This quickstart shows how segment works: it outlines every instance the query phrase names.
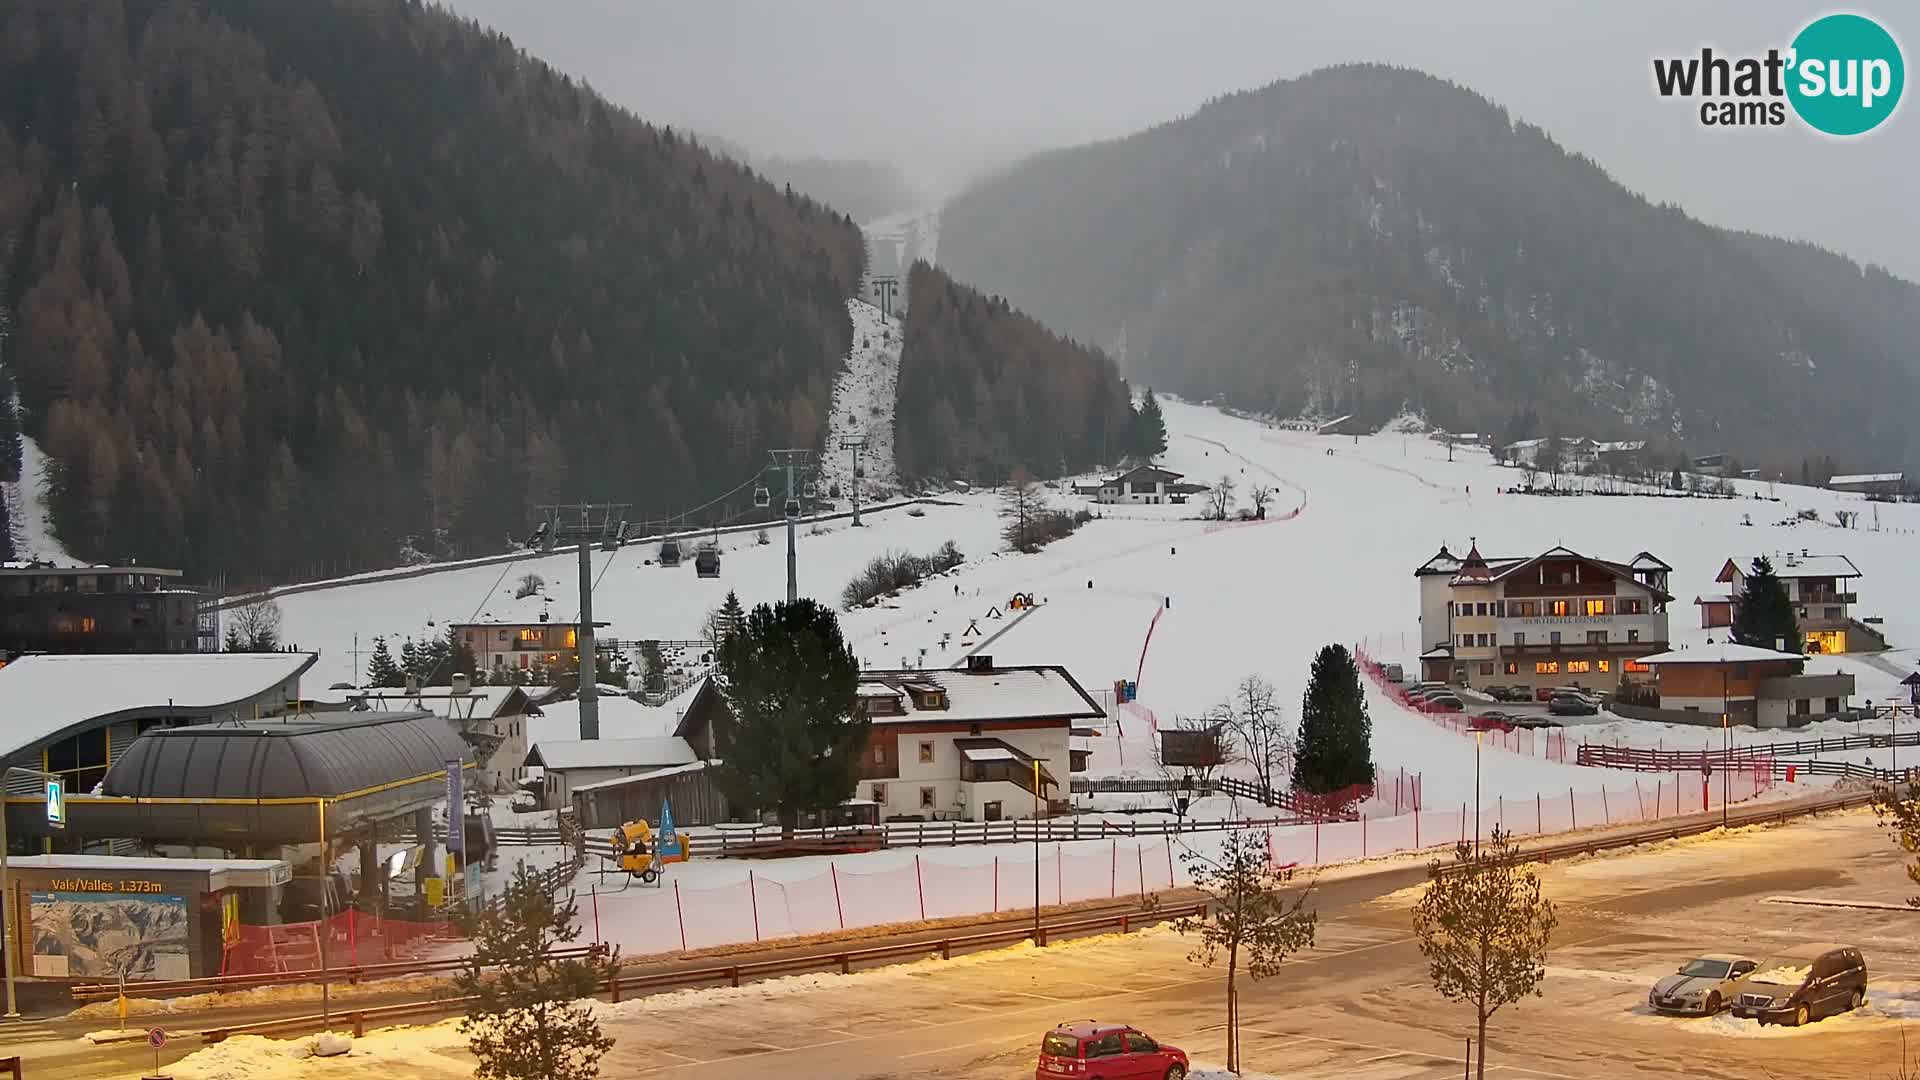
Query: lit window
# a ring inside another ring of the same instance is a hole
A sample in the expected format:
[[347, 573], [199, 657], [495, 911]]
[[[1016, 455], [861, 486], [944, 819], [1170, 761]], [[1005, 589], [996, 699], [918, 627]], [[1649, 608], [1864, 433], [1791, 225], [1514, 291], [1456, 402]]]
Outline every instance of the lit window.
[[571, 628], [566, 631], [565, 638], [565, 646], [568, 648], [575, 648], [577, 641], [577, 632]]
[[921, 741], [918, 745], [918, 761], [922, 764], [932, 764], [935, 759], [934, 743], [930, 741]]
[[1517, 675], [1519, 672], [1519, 666], [1517, 662], [1508, 662], [1505, 666], [1505, 674], [1510, 675]]
[[1550, 614], [1553, 616], [1559, 616], [1563, 617], [1569, 615], [1570, 611], [1569, 602], [1565, 600], [1553, 600], [1550, 606]]
[[1591, 672], [1591, 662], [1584, 660], [1571, 660], [1567, 662], [1566, 669], [1568, 674], [1584, 674]]
[[1611, 669], [1610, 661], [1606, 659], [1601, 659], [1596, 661], [1597, 667], [1597, 671], [1603, 673], [1608, 673]]
[[84, 633], [92, 633], [96, 631], [96, 622], [94, 618], [90, 617], [84, 617], [81, 619], [80, 630]]
[[1603, 599], [1587, 599], [1585, 603], [1585, 614], [1590, 617], [1603, 616], [1607, 614], [1607, 602]]
[[1644, 673], [1650, 671], [1649, 665], [1633, 660], [1629, 660], [1624, 663], [1623, 671], [1631, 673]]
[[1559, 671], [1559, 665], [1557, 661], [1537, 661], [1535, 667], [1536, 674], [1557, 674]]

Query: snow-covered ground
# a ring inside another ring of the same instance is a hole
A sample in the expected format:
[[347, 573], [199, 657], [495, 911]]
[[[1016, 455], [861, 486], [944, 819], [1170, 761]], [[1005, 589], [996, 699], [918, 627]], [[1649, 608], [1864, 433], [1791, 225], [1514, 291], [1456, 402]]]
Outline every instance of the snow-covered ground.
[[55, 536], [44, 495], [49, 478], [50, 461], [33, 438], [22, 435], [21, 481], [0, 483], [0, 498], [4, 498], [14, 536], [16, 557], [21, 560], [39, 560], [68, 565], [77, 563]]
[[[1853, 671], [1861, 698], [1891, 699], [1920, 639], [1920, 575], [1908, 570], [1920, 505], [1879, 505], [1879, 531], [1796, 521], [1803, 507], [1831, 523], [1833, 510], [1865, 507], [1858, 497], [1785, 485], [1739, 483], [1744, 498], [1729, 500], [1621, 497], [1547, 498], [1500, 493], [1520, 475], [1471, 448], [1447, 448], [1415, 433], [1349, 439], [1284, 430], [1169, 399], [1163, 403], [1172, 439], [1162, 462], [1200, 482], [1268, 483], [1277, 493], [1265, 522], [1224, 527], [1197, 520], [1198, 505], [1107, 507], [1079, 533], [1029, 557], [999, 553], [997, 502], [991, 492], [959, 496], [914, 516], [900, 510], [874, 514], [859, 531], [838, 522], [799, 530], [798, 578], [802, 593], [832, 599], [871, 556], [885, 550], [929, 551], [952, 538], [969, 559], [958, 571], [884, 605], [843, 615], [843, 629], [866, 667], [947, 666], [981, 643], [1000, 663], [1061, 663], [1096, 694], [1118, 679], [1139, 677], [1139, 710], [1116, 711], [1114, 730], [1093, 741], [1095, 772], [1136, 771], [1150, 754], [1149, 712], [1160, 721], [1209, 709], [1250, 672], [1273, 680], [1288, 706], [1300, 700], [1311, 655], [1326, 642], [1365, 642], [1380, 659], [1411, 661], [1419, 640], [1413, 570], [1444, 543], [1463, 551], [1475, 538], [1488, 554], [1532, 554], [1557, 544], [1613, 560], [1647, 549], [1673, 565], [1671, 637], [1679, 645], [1706, 641], [1690, 598], [1707, 591], [1725, 558], [1789, 550], [1848, 554], [1861, 569], [1862, 613], [1885, 615], [1884, 631], [1901, 650], [1878, 658], [1821, 657], [1811, 667]], [[285, 597], [285, 638], [323, 652], [314, 682], [352, 678], [352, 642], [440, 632], [449, 620], [576, 617], [575, 556], [561, 555]], [[718, 581], [643, 563], [653, 552], [639, 547], [594, 553], [596, 612], [619, 638], [689, 639], [730, 588], [747, 604], [778, 600], [785, 590], [784, 544], [775, 529], [763, 547], [751, 535], [723, 536], [724, 573]], [[1376, 763], [1420, 773], [1430, 803], [1458, 802], [1473, 786], [1474, 743], [1375, 697]], [[1482, 792], [1513, 797], [1616, 786], [1620, 777], [1489, 749], [1481, 760]], [[1716, 734], [1695, 728], [1622, 722], [1571, 729], [1577, 738], [1693, 748]], [[1886, 729], [1881, 721], [1780, 734], [1740, 731], [1740, 742]], [[1032, 593], [1041, 605], [1019, 620], [989, 617], [1016, 591]], [[513, 600], [513, 582], [529, 570], [547, 579], [546, 596]], [[1080, 502], [1061, 483], [1048, 496], [1063, 506]]]
[[854, 478], [853, 452], [840, 449], [843, 438], [863, 434], [868, 442], [860, 452], [861, 498], [866, 504], [898, 491], [898, 479], [895, 467], [893, 405], [895, 401], [903, 333], [898, 317], [884, 317], [876, 306], [856, 299], [847, 301], [853, 324], [853, 341], [846, 367], [835, 384], [825, 455], [821, 467], [820, 486], [839, 489], [836, 501], [851, 498]]

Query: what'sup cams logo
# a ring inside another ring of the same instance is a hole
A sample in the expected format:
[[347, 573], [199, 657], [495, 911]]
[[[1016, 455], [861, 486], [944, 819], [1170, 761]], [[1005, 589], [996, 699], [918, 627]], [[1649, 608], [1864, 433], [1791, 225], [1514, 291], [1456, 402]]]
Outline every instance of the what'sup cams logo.
[[1769, 49], [1764, 56], [1726, 57], [1704, 47], [1697, 56], [1653, 60], [1654, 83], [1661, 97], [1699, 99], [1698, 114], [1701, 125], [1713, 127], [1783, 126], [1790, 112], [1812, 129], [1834, 137], [1867, 134], [1884, 123], [1896, 110], [1904, 87], [1904, 66], [1900, 47], [1890, 33], [1872, 19], [1852, 14], [1829, 14], [1810, 23], [1801, 30], [1786, 49]]

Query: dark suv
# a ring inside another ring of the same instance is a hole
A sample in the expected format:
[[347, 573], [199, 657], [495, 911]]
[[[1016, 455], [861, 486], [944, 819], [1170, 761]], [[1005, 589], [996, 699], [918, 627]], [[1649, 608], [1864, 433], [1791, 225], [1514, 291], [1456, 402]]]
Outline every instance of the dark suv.
[[1734, 1016], [1757, 1019], [1761, 1024], [1774, 1023], [1802, 1025], [1824, 1017], [1858, 1009], [1865, 1001], [1868, 975], [1864, 959], [1858, 948], [1829, 944], [1800, 946], [1777, 957], [1752, 976], [1731, 1009]]

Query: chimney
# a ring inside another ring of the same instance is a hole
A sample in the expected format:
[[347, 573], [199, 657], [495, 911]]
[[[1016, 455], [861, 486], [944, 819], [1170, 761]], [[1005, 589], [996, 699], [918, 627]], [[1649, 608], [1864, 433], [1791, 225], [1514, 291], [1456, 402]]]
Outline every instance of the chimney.
[[467, 695], [471, 693], [470, 674], [463, 672], [456, 672], [451, 675], [450, 690], [451, 695]]
[[993, 670], [993, 664], [991, 655], [975, 654], [968, 657], [966, 670], [970, 673], [985, 673]]

